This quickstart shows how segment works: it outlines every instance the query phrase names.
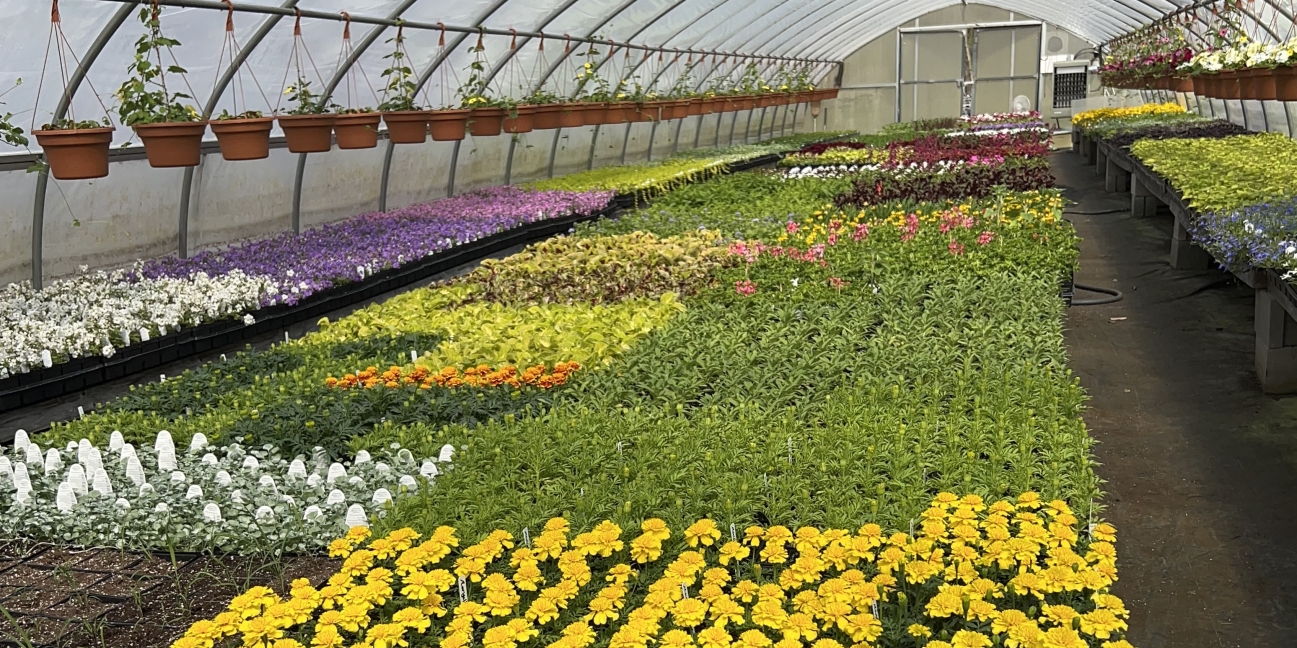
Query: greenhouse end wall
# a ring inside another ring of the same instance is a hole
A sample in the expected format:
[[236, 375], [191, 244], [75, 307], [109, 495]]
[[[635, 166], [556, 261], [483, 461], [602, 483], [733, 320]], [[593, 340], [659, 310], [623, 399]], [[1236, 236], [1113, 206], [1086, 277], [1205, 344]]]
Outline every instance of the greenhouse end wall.
[[[952, 117], [960, 115], [960, 95], [955, 80], [961, 77], [963, 39], [955, 32], [926, 31], [921, 29], [948, 26], [955, 28], [1039, 22], [1041, 18], [985, 5], [970, 4], [939, 9], [908, 22], [872, 40], [843, 60], [840, 97], [829, 105], [828, 129], [876, 132], [888, 124], [932, 117]], [[974, 63], [978, 77], [996, 80], [977, 82], [973, 113], [1010, 111], [1012, 96], [1027, 95], [1033, 108], [1048, 114], [1053, 99], [1051, 61], [1069, 59], [1094, 44], [1046, 21], [1042, 48], [1040, 28], [1028, 27], [982, 30]], [[1024, 78], [1033, 75], [1038, 78], [1041, 90], [1038, 94], [1035, 81]], [[898, 91], [905, 89], [898, 106]], [[1004, 77], [1018, 77], [1012, 82]]]

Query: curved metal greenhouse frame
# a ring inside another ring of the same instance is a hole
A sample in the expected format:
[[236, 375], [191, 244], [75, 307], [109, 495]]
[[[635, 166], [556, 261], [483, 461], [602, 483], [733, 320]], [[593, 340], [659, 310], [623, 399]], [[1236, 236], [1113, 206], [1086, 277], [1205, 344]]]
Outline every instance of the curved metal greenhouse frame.
[[[205, 118], [231, 105], [230, 89], [240, 70], [249, 70], [254, 78], [276, 80], [292, 44], [282, 18], [300, 16], [307, 51], [327, 52], [336, 47], [337, 24], [345, 20], [369, 27], [348, 58], [315, 68], [328, 97], [354, 67], [382, 69], [382, 54], [372, 51], [390, 27], [401, 25], [419, 41], [409, 47], [421, 92], [446, 93], [449, 89], [437, 86], [436, 73], [446, 66], [460, 70], [468, 59], [458, 48], [475, 33], [484, 40], [492, 81], [511, 64], [528, 70], [538, 62], [535, 41], [609, 43], [644, 52], [632, 70], [655, 59], [672, 61], [650, 69], [652, 82], [672, 82], [684, 60], [699, 63], [698, 89], [717, 75], [734, 74], [740, 61], [759, 61], [766, 71], [792, 61], [812, 64], [821, 81], [848, 56], [871, 41], [934, 10], [965, 4], [964, 0], [461, 0], [453, 3], [442, 0], [158, 0], [168, 34], [186, 43], [185, 51], [208, 57], [219, 43], [215, 27], [229, 11], [235, 16], [242, 50], [223, 70], [190, 69], [189, 81], [213, 74], [210, 86], [199, 81], [194, 91]], [[33, 83], [13, 88], [4, 99], [8, 110], [38, 122], [97, 112], [99, 104], [83, 90], [92, 76], [102, 91], [120, 84], [139, 30], [131, 20], [133, 13], [154, 0], [61, 0], [64, 27], [73, 51], [81, 55], [54, 106], [42, 106]], [[1175, 18], [1198, 43], [1206, 43], [1214, 2], [1186, 0], [982, 0], [978, 2], [1053, 23], [1093, 43], [1104, 44], [1152, 23]], [[10, 18], [0, 28], [0, 38], [7, 43], [26, 43], [10, 59], [11, 68], [30, 76], [41, 68], [34, 26], [49, 19], [49, 3], [29, 0], [0, 0]], [[1294, 12], [1280, 0], [1262, 0], [1242, 6], [1238, 28], [1256, 37], [1283, 40], [1295, 36]], [[48, 175], [40, 173], [35, 183], [32, 227], [32, 282], [39, 288]], [[178, 246], [181, 256], [188, 254], [188, 223], [196, 173], [189, 167], [180, 182]], [[293, 186], [292, 227], [300, 230], [306, 154], [298, 155]], [[394, 146], [389, 142], [383, 157], [379, 208], [386, 209]], [[569, 62], [565, 54], [553, 57], [539, 78], [529, 80], [539, 91]], [[453, 193], [460, 143], [454, 144], [446, 193]], [[504, 168], [505, 180], [511, 179], [517, 138], [510, 142]], [[455, 33], [444, 51], [429, 44], [436, 33]], [[556, 129], [549, 153], [551, 174], [561, 134]], [[787, 106], [781, 121], [777, 107], [769, 128], [788, 122]], [[116, 145], [129, 142], [130, 129], [118, 129]], [[628, 125], [622, 149], [623, 160], [631, 132]], [[758, 132], [766, 127], [766, 112], [762, 109]], [[648, 156], [658, 127], [653, 123]], [[0, 83], [15, 80], [0, 71]], [[682, 121], [677, 124], [673, 147], [679, 138]], [[515, 36], [519, 44], [516, 49], [506, 45]]]

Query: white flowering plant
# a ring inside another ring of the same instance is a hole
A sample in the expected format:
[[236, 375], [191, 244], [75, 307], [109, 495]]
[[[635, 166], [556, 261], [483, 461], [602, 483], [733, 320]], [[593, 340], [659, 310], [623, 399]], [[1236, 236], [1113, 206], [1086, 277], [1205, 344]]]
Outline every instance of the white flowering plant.
[[260, 308], [264, 297], [278, 293], [280, 287], [269, 277], [247, 275], [238, 269], [214, 278], [202, 272], [185, 278], [130, 279], [130, 271], [122, 269], [83, 274], [54, 282], [38, 292], [27, 282], [9, 284], [0, 291], [0, 379], [75, 358], [93, 356], [112, 357], [118, 349], [188, 327], [231, 317], [243, 316]]
[[0, 454], [0, 537], [30, 539], [82, 546], [109, 546], [122, 549], [208, 550], [279, 554], [317, 551], [350, 527], [368, 525], [371, 516], [383, 517], [395, 498], [432, 486], [437, 475], [449, 468], [455, 448], [445, 445], [437, 458], [417, 460], [410, 451], [393, 444], [376, 457], [363, 450], [347, 463], [329, 463], [323, 451], [288, 459], [272, 444], [248, 449], [236, 444], [223, 447], [210, 447], [203, 435], [195, 435], [188, 449], [178, 453], [168, 431], [159, 432], [156, 442], [136, 448], [114, 433], [106, 452], [86, 441], [42, 449], [20, 430], [11, 449]]

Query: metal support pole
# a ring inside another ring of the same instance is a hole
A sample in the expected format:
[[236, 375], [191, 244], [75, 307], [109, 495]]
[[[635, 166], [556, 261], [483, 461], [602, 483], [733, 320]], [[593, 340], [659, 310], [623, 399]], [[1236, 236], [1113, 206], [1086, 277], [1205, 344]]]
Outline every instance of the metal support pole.
[[601, 128], [601, 125], [595, 125], [593, 132], [590, 147], [587, 166], [587, 170], [593, 169], [595, 155], [597, 142]]
[[679, 141], [683, 125], [687, 118], [683, 118], [676, 121], [674, 137], [672, 141], [672, 147], [671, 154], [674, 155], [679, 152]]
[[[729, 146], [733, 146], [735, 133], [736, 129], [737, 115], [737, 110], [732, 113], [731, 127], [729, 137]], [[749, 113], [749, 121], [750, 119], [750, 110]]]
[[[202, 117], [205, 121], [210, 118], [219, 100], [247, 58], [260, 44], [284, 16], [277, 14], [267, 16], [251, 37], [234, 57], [214, 87], [203, 110]], [[180, 258], [188, 258], [188, 234], [191, 205], [191, 195], [194, 188], [195, 167], [185, 167], [181, 190], [178, 224], [178, 254]], [[297, 5], [298, 0], [285, 0], [280, 8], [291, 9]], [[199, 171], [204, 164], [200, 160]]]
[[394, 152], [394, 147], [389, 145], [386, 149], [382, 168], [380, 184], [379, 211], [384, 213], [388, 211], [387, 206], [391, 164]]
[[715, 137], [713, 147], [719, 147], [719, 143], [722, 126], [724, 112], [717, 112], [717, 124], [715, 132]]
[[620, 162], [621, 166], [626, 164], [626, 162], [628, 145], [633, 124], [632, 122], [627, 122], [623, 142], [623, 149], [621, 153]]
[[510, 137], [510, 143], [507, 158], [505, 171], [504, 184], [508, 185], [512, 184], [512, 171], [514, 156], [519, 136], [520, 135], [515, 134]]
[[[453, 164], [449, 167], [447, 190], [447, 197], [455, 196], [456, 169], [457, 165]], [[462, 144], [462, 140], [456, 140], [454, 143], [452, 159], [457, 159], [460, 148]]]
[[659, 120], [654, 120], [651, 127], [649, 143], [647, 151], [647, 162], [652, 162], [653, 152], [657, 128], [658, 128]]
[[548, 167], [548, 177], [553, 178], [557, 150], [562, 128], [558, 128], [554, 130], [553, 139], [549, 154]]
[[700, 144], [700, 138], [705, 122], [705, 115], [698, 115], [695, 131], [695, 135], [692, 148], [695, 149], [699, 148]]
[[797, 129], [799, 121], [800, 106], [803, 104], [799, 103], [794, 106], [793, 117], [793, 126], [792, 128], [794, 136], [797, 132]]
[[[109, 41], [134, 10], [134, 5], [124, 5], [115, 12], [90, 46], [75, 71], [71, 74], [63, 93], [52, 115], [52, 121], [57, 121], [65, 117], [74, 96], [91, 67]], [[37, 174], [36, 187], [33, 204], [32, 239], [32, 287], [36, 290], [43, 289], [43, 230], [46, 194], [49, 180], [48, 169]]]

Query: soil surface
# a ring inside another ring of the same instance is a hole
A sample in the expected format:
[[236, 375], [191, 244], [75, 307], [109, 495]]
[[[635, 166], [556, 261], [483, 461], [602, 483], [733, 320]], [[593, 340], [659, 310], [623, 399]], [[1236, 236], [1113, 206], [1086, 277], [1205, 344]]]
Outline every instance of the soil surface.
[[[1297, 517], [1290, 494], [1297, 492], [1297, 398], [1264, 395], [1254, 373], [1254, 292], [1223, 271], [1178, 271], [1168, 265], [1173, 219], [1169, 212], [1141, 219], [1131, 216], [1129, 194], [1105, 194], [1102, 177], [1070, 151], [1052, 155], [1054, 174], [1076, 205], [1067, 210], [1083, 240], [1077, 282], [1122, 290], [1126, 297], [1116, 304], [1070, 308], [1066, 324], [1072, 366], [1092, 399], [1085, 419], [1097, 444], [1098, 472], [1106, 480], [1105, 517], [1118, 527], [1120, 581], [1113, 587], [1132, 611], [1129, 639], [1140, 648], [1186, 648], [1207, 647], [1290, 648], [1297, 645]], [[1095, 296], [1078, 291], [1078, 300]]]
[[0, 557], [9, 558], [0, 568], [0, 645], [25, 645], [55, 648], [166, 648], [195, 621], [212, 617], [225, 610], [231, 599], [254, 585], [266, 585], [285, 596], [292, 580], [305, 577], [318, 587], [337, 570], [337, 562], [322, 557], [300, 556], [272, 560], [264, 557], [175, 555], [130, 553], [107, 549], [76, 551], [25, 542], [0, 547]]

